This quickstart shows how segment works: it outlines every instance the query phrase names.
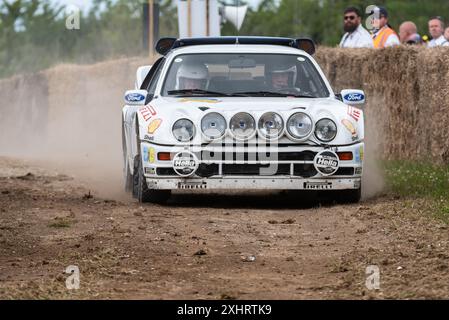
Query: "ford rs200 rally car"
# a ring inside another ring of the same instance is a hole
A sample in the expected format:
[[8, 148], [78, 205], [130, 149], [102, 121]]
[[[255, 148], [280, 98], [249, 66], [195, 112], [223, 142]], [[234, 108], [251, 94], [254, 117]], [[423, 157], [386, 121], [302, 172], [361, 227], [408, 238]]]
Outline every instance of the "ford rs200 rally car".
[[216, 38], [160, 39], [155, 49], [162, 55], [153, 65], [140, 67], [137, 71], [135, 90], [126, 91], [122, 122], [125, 186], [141, 202], [163, 202], [168, 199], [172, 190], [262, 189], [267, 190], [312, 190], [332, 193], [348, 202], [360, 201], [364, 146], [364, 113], [354, 106], [365, 103], [365, 96], [362, 90], [344, 90], [339, 94], [335, 94], [319, 66], [312, 56], [315, 50], [314, 42], [307, 39], [271, 38], [263, 37], [221, 37]]

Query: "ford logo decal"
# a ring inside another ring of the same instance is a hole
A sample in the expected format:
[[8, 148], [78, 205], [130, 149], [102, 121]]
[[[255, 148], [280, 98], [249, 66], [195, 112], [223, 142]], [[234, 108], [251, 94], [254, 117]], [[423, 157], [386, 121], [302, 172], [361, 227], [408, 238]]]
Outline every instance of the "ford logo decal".
[[132, 93], [127, 95], [126, 94], [125, 100], [131, 102], [139, 102], [145, 100], [145, 96], [141, 94], [137, 93]]
[[365, 97], [363, 94], [357, 93], [349, 93], [344, 96], [344, 98], [346, 101], [350, 101], [355, 102], [362, 101], [366, 98]]

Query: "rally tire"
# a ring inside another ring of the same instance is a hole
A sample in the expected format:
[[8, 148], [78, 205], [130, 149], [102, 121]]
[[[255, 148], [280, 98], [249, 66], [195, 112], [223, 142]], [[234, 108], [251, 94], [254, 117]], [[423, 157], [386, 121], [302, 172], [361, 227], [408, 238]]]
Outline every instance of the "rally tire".
[[132, 192], [133, 190], [133, 177], [130, 170], [129, 165], [128, 159], [127, 148], [125, 138], [124, 124], [122, 122], [122, 144], [123, 158], [124, 168], [123, 172], [124, 176], [124, 186], [125, 192]]
[[134, 163], [132, 178], [132, 193], [133, 197], [137, 199], [138, 197], [139, 175], [138, 177], [139, 170], [138, 168], [140, 164], [139, 157], [141, 156], [137, 155], [139, 156], [136, 156], [133, 163]]
[[133, 177], [130, 172], [128, 164], [125, 164], [124, 180], [124, 187], [126, 192], [130, 192], [133, 191]]
[[170, 190], [155, 190], [149, 189], [144, 174], [140, 156], [137, 156], [134, 162], [135, 162], [133, 180], [133, 194], [135, 198], [137, 198], [140, 203], [155, 203], [162, 204], [166, 202], [170, 197]]

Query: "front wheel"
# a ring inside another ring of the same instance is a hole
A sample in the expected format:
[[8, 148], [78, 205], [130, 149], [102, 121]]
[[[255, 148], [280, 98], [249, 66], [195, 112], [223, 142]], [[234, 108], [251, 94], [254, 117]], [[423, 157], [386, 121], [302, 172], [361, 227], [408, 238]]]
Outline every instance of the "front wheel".
[[138, 199], [140, 203], [157, 203], [162, 204], [166, 202], [169, 198], [171, 193], [169, 190], [155, 190], [149, 189], [144, 175], [143, 168], [139, 154], [135, 159], [134, 163], [133, 184], [133, 196]]

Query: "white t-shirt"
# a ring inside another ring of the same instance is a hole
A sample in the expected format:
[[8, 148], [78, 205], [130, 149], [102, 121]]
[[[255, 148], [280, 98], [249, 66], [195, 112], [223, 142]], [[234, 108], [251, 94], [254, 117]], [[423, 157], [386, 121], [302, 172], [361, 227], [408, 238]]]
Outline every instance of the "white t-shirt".
[[432, 39], [428, 44], [428, 47], [431, 48], [439, 46], [449, 46], [449, 42], [445, 39], [444, 35], [443, 35], [436, 39]]
[[362, 25], [359, 25], [357, 29], [354, 32], [345, 34], [342, 39], [339, 46], [342, 48], [372, 48], [374, 47], [372, 38], [369, 32], [365, 29], [364, 29]]

